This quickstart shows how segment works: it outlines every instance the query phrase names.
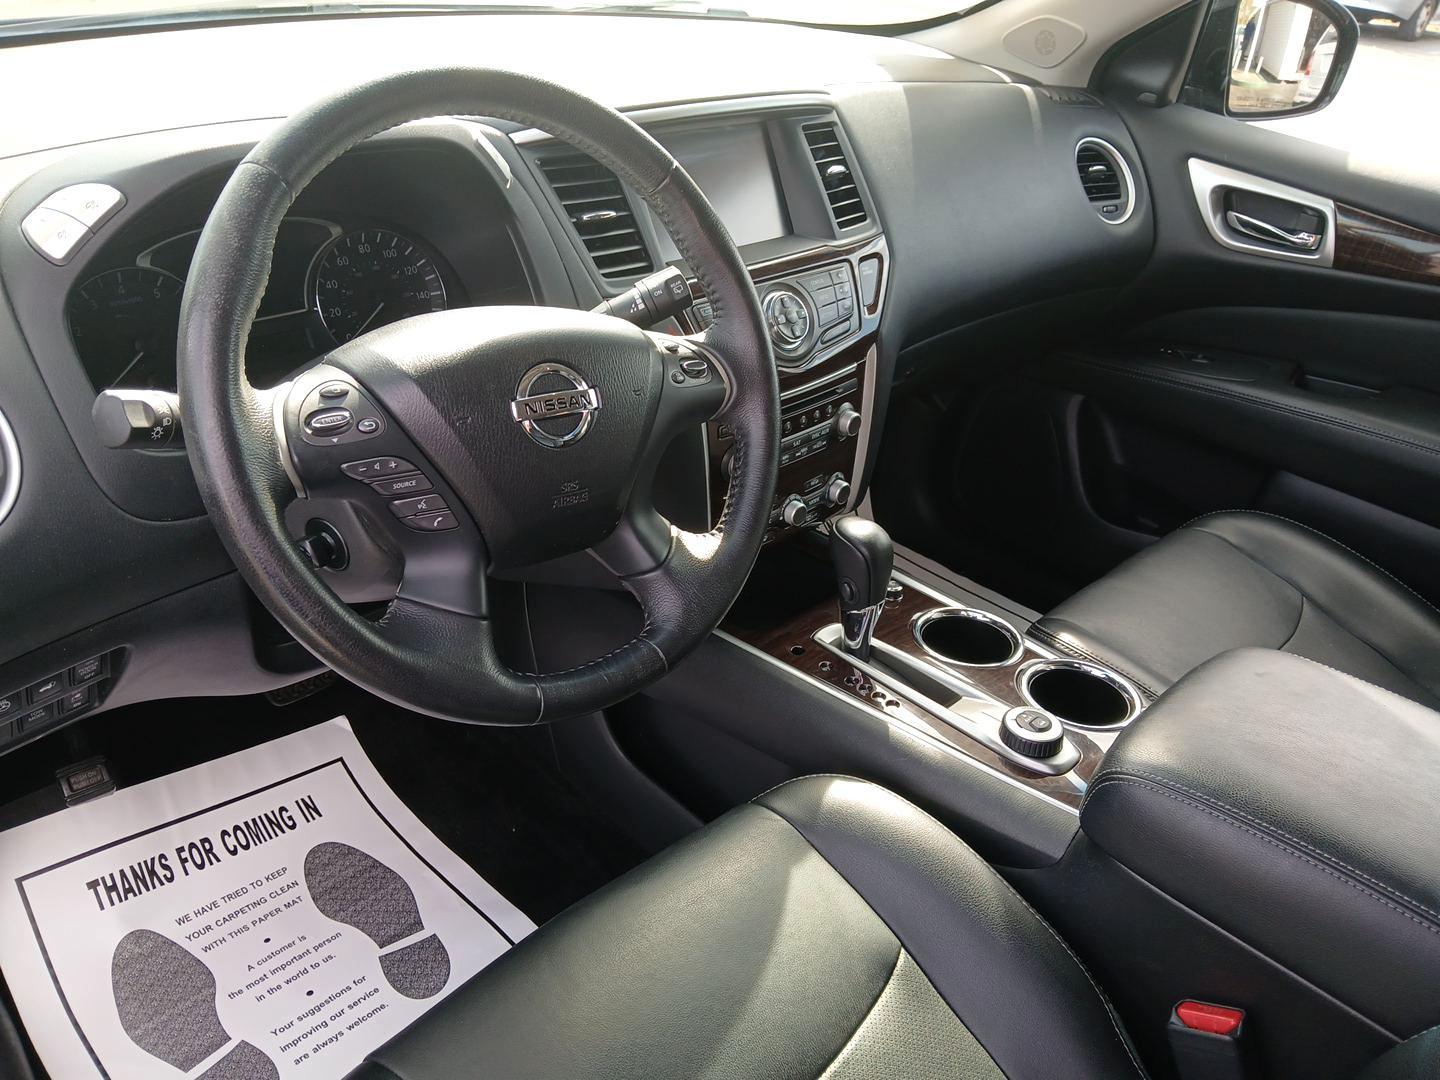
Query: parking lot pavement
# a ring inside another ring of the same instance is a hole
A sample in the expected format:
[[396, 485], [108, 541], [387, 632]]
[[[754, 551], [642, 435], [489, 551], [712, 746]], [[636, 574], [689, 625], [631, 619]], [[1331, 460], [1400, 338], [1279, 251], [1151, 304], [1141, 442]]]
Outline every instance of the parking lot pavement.
[[1286, 120], [1263, 122], [1265, 126], [1345, 151], [1357, 169], [1368, 173], [1401, 171], [1440, 182], [1440, 139], [1432, 126], [1440, 96], [1440, 21], [1432, 22], [1425, 37], [1414, 43], [1402, 41], [1394, 25], [1362, 26], [1360, 44], [1347, 77], [1333, 104], [1315, 114]]

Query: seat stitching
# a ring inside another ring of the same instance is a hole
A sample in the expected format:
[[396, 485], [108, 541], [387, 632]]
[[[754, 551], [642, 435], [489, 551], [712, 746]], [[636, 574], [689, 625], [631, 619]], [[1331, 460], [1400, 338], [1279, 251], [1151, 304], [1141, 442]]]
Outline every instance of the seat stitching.
[[[851, 774], [835, 773], [808, 773], [803, 776], [793, 777], [779, 782], [757, 795], [751, 798], [749, 802], [756, 803], [783, 787], [807, 779], [826, 779], [847, 780], [859, 783], [871, 784], [871, 782]], [[764, 807], [771, 812], [776, 813], [768, 807]]]
[[[1303, 616], [1306, 600], [1320, 612], [1333, 620], [1336, 625], [1391, 666], [1398, 672], [1408, 678], [1415, 679], [1409, 671], [1372, 641], [1368, 640], [1331, 612], [1328, 608], [1312, 598], [1296, 583], [1279, 571], [1269, 566], [1228, 538], [1214, 532], [1201, 529], [1199, 531], [1228, 546], [1243, 558], [1292, 588], [1300, 600], [1300, 611], [1295, 629], [1281, 646], [1277, 647], [1277, 651], [1281, 650], [1293, 639], [1300, 629], [1300, 620]], [[1303, 659], [1312, 659], [1301, 653], [1292, 653]]]
[[1051, 630], [1037, 623], [1032, 625], [1029, 632], [1033, 635], [1041, 637], [1048, 645], [1070, 652], [1076, 656], [1114, 669], [1132, 682], [1152, 698], [1159, 698], [1159, 693], [1141, 679], [1127, 671], [1125, 667], [1111, 659], [1105, 658], [1061, 637]]
[[1372, 682], [1352, 673], [1334, 667], [1322, 661], [1296, 653], [1289, 653], [1295, 658], [1323, 668], [1343, 677], [1353, 680], [1406, 704], [1415, 705], [1429, 709], [1430, 707], [1396, 691]]
[[[1242, 832], [1246, 833], [1311, 866], [1367, 897], [1396, 912], [1440, 938], [1440, 927], [1403, 907], [1348, 876], [1337, 869], [1297, 851], [1271, 836], [1215, 809], [1168, 789], [1168, 783], [1129, 778], [1112, 773], [1091, 786], [1086, 799], [1087, 804], [1106, 786], [1130, 786], [1145, 791], [1156, 791], [1165, 797], [1193, 808]], [[1433, 915], [1429, 908], [1403, 897], [1415, 906]], [[1351, 872], [1364, 878], [1357, 870]], [[1377, 882], [1378, 887], [1388, 888]], [[1404, 895], [1387, 890], [1398, 896]]]
[[1117, 768], [1108, 772], [1103, 771], [1093, 779], [1099, 784], [1113, 777], [1132, 776], [1183, 792], [1245, 821], [1251, 825], [1277, 835], [1361, 879], [1439, 920], [1440, 912], [1356, 868], [1329, 852], [1315, 846], [1270, 823], [1258, 819], [1224, 800], [1189, 787], [1166, 776], [1136, 768]]
[[1269, 512], [1249, 509], [1235, 509], [1224, 511], [1215, 511], [1200, 515], [1185, 523], [1181, 528], [1189, 528], [1207, 519], [1228, 514], [1243, 514], [1281, 521], [1311, 533], [1335, 545], [1366, 564], [1412, 596], [1439, 618], [1440, 610], [1412, 587], [1381, 565], [1335, 538], [1314, 527], [1281, 515]]
[[[1149, 1080], [1148, 1074], [1140, 1063], [1124, 1032], [1119, 1019], [1110, 1001], [1085, 965], [1053, 927], [1017, 892], [1013, 886], [963, 840], [928, 811], [891, 792], [898, 799], [909, 808], [930, 821], [982, 862], [1000, 883], [1050, 934], [1081, 971], [1102, 1005], [1116, 1035], [1138, 1075], [1144, 1080]], [[782, 814], [767, 806], [765, 809], [790, 825], [805, 843], [824, 857], [798, 827]], [[815, 774], [826, 778], [857, 779], [837, 774]], [[839, 876], [849, 884], [849, 879], [831, 864]], [[857, 780], [873, 787], [880, 787], [865, 780]], [[773, 791], [785, 784], [781, 783], [769, 790]], [[856, 893], [865, 899], [857, 888]], [[920, 963], [918, 956], [915, 962]]]

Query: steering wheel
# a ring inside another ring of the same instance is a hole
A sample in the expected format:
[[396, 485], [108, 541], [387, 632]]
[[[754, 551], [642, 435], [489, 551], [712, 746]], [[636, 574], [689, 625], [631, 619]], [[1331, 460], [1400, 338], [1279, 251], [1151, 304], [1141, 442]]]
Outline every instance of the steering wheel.
[[[513, 725], [556, 720], [609, 706], [663, 675], [713, 630], [735, 599], [758, 555], [773, 499], [779, 435], [777, 379], [758, 298], [736, 247], [701, 191], [665, 149], [626, 117], [573, 91], [526, 75], [483, 69], [445, 69], [389, 76], [326, 98], [289, 118], [245, 157], [225, 186], [199, 238], [184, 295], [178, 357], [182, 415], [191, 462], [209, 515], [241, 574], [267, 608], [298, 641], [340, 675], [406, 708], [458, 721]], [[607, 315], [544, 307], [465, 308], [422, 315], [383, 327], [341, 345], [290, 382], [267, 392], [250, 386], [244, 364], [247, 337], [266, 285], [278, 227], [295, 198], [329, 163], [367, 137], [408, 121], [442, 115], [494, 117], [545, 130], [608, 166], [652, 207], [713, 304], [714, 323], [695, 338], [652, 333]], [[614, 572], [644, 610], [643, 630], [625, 646], [570, 670], [543, 674], [511, 670], [497, 654], [486, 576], [587, 550]], [[723, 514], [712, 533], [682, 532], [654, 509], [650, 484], [660, 455], [677, 434], [718, 418], [735, 432], [734, 463]], [[376, 551], [395, 568], [379, 619], [343, 601], [330, 584], [345, 576], [317, 570], [286, 527], [322, 508], [331, 530], [330, 563]], [[419, 502], [396, 497], [417, 488], [428, 493]]]

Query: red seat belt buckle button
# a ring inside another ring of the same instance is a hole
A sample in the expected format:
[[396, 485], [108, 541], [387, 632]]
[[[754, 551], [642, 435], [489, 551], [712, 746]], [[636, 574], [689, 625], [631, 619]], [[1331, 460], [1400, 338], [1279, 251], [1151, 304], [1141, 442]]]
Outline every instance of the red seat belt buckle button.
[[1244, 1010], [1190, 1000], [1185, 1000], [1176, 1005], [1174, 1011], [1175, 1018], [1187, 1029], [1223, 1036], [1237, 1037], [1245, 1018]]
[[1167, 1034], [1175, 1065], [1175, 1073], [1182, 1080], [1253, 1080], [1255, 1073], [1251, 1041], [1244, 1038], [1246, 1014], [1242, 1009], [1187, 999], [1179, 1002], [1173, 1009], [1169, 1020]]

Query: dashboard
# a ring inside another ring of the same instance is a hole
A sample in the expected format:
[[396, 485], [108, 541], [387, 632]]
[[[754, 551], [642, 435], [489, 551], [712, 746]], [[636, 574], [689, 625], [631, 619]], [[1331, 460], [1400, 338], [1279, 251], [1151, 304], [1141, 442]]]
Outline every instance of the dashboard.
[[[184, 448], [113, 451], [100, 442], [90, 411], [101, 390], [175, 390], [175, 333], [184, 291], [199, 230], [234, 166], [282, 115], [347, 81], [382, 72], [308, 62], [317, 54], [393, 58], [408, 65], [492, 64], [544, 73], [624, 110], [672, 151], [702, 187], [736, 240], [759, 291], [775, 348], [782, 399], [782, 447], [770, 539], [858, 505], [878, 452], [888, 396], [909, 348], [1074, 287], [1120, 287], [1145, 263], [1154, 237], [1139, 158], [1118, 114], [1082, 94], [1054, 94], [905, 40], [736, 21], [575, 15], [469, 14], [283, 21], [7, 48], [0, 89], [15, 101], [58, 66], [71, 73], [64, 99], [0, 131], [0, 436], [1, 492], [0, 548], [10, 568], [1, 597], [0, 701], [100, 656], [105, 672], [86, 709], [192, 694], [250, 693], [294, 682], [316, 666], [250, 598], [207, 520]], [[279, 234], [266, 293], [247, 344], [247, 373], [257, 386], [275, 386], [345, 341], [399, 317], [467, 305], [542, 304], [592, 309], [669, 264], [686, 273], [692, 301], [665, 330], [699, 332], [713, 315], [704, 292], [638, 195], [577, 150], [503, 119], [452, 115], [377, 135], [333, 163], [294, 203]], [[733, 441], [720, 424], [677, 440], [657, 480], [657, 502], [683, 528], [709, 528], [722, 507]], [[1075, 146], [1098, 137], [1125, 156], [1137, 178], [1134, 210], [1119, 226], [1099, 219], [1075, 175]], [[25, 220], [73, 186], [100, 184], [121, 196], [114, 213], [71, 232], [64, 257], [52, 258], [26, 236]], [[149, 64], [187, 91], [114, 101], [105, 90], [121, 72]], [[592, 563], [536, 570], [541, 579], [602, 584]], [[686, 57], [685, 65], [604, 63], [598, 58], [639, 54]], [[0, 753], [32, 738], [0, 718]], [[269, 57], [263, 78], [246, 58]]]

